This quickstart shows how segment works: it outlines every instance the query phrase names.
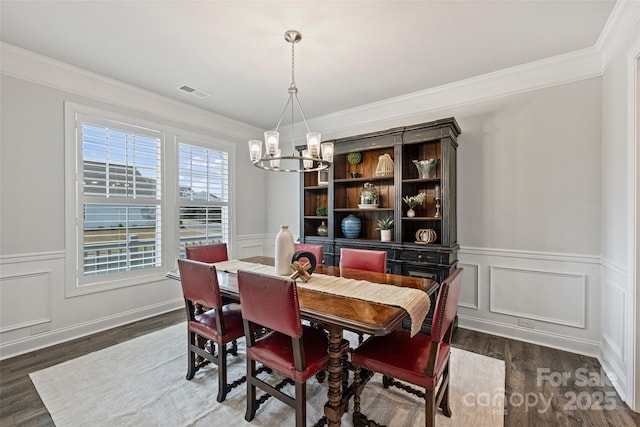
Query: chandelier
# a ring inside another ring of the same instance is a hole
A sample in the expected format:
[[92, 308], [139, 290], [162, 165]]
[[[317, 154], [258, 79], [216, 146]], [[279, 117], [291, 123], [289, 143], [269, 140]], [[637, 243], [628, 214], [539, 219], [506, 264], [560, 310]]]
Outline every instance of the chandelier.
[[[288, 89], [289, 97], [274, 131], [264, 131], [264, 157], [263, 153], [263, 140], [249, 140], [249, 147], [250, 158], [253, 165], [266, 170], [284, 172], [309, 172], [327, 169], [333, 161], [333, 143], [321, 143], [321, 134], [317, 132], [311, 132], [298, 97], [298, 88], [296, 87], [294, 74], [295, 66], [294, 45], [302, 39], [301, 32], [290, 30], [284, 33], [285, 40], [291, 44], [291, 54], [292, 62], [291, 83]], [[308, 147], [302, 151], [301, 155], [297, 155], [294, 141], [295, 137], [294, 128], [294, 100], [300, 112], [307, 131], [306, 138]], [[279, 134], [278, 129], [289, 106], [291, 110], [291, 155], [282, 155], [282, 150], [279, 145]]]

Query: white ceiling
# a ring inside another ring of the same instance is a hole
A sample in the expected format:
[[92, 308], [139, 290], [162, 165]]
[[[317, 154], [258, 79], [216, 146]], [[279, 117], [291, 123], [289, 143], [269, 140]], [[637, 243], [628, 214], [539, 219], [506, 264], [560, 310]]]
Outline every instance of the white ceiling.
[[[497, 1], [268, 1], [18, 1], [0, 0], [0, 31], [2, 41], [111, 78], [265, 129], [274, 127], [284, 106], [291, 77], [291, 46], [282, 38], [285, 30], [296, 29], [302, 33], [304, 39], [295, 46], [296, 70], [295, 78], [306, 117], [311, 118], [485, 74], [491, 72], [594, 46], [615, 4], [615, 0]], [[184, 83], [212, 95], [202, 100], [176, 89]]]

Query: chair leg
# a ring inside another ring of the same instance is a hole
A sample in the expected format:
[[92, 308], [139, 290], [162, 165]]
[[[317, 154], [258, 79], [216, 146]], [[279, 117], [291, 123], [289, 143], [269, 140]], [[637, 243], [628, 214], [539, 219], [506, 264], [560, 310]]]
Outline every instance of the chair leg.
[[186, 379], [189, 380], [193, 379], [196, 371], [196, 354], [191, 349], [192, 346], [195, 346], [196, 342], [195, 333], [188, 330], [188, 356], [187, 360], [188, 364], [188, 368], [186, 376]]
[[301, 383], [295, 382], [295, 401], [296, 423], [296, 427], [306, 427], [306, 383]]
[[237, 352], [238, 348], [237, 344], [237, 340], [233, 340], [229, 349], [227, 350], [229, 354], [230, 354], [237, 357], [238, 356]]
[[[217, 401], [222, 403], [225, 399], [228, 391], [227, 384], [227, 350], [225, 345], [217, 344], [218, 350], [218, 390]], [[212, 344], [213, 347], [213, 341]]]
[[434, 389], [425, 389], [425, 427], [435, 427], [436, 409], [437, 409], [435, 405], [436, 401], [436, 394]]
[[383, 375], [383, 379], [382, 384], [383, 382], [383, 388], [388, 388], [392, 385], [394, 378], [386, 375]]
[[449, 389], [448, 384], [444, 384], [446, 385], [442, 385], [445, 387], [440, 405], [439, 406], [442, 410], [445, 416], [451, 418], [452, 414], [451, 408], [449, 402]]
[[361, 383], [361, 368], [355, 364], [353, 365], [354, 371], [354, 384], [353, 382], [354, 390], [353, 415], [353, 426], [360, 426], [367, 425], [362, 423], [365, 418], [361, 413], [360, 402], [360, 398], [362, 391], [363, 387]]
[[450, 365], [448, 361], [447, 364], [443, 372], [441, 384], [440, 388], [444, 388], [443, 390], [439, 390], [438, 394], [442, 394], [439, 406], [442, 410], [445, 415], [450, 418], [452, 414], [449, 401], [449, 381], [450, 383], [449, 371]]
[[253, 420], [257, 409], [256, 392], [256, 388], [252, 380], [256, 377], [256, 365], [255, 361], [247, 356], [247, 380], [246, 407], [245, 420], [249, 422]]

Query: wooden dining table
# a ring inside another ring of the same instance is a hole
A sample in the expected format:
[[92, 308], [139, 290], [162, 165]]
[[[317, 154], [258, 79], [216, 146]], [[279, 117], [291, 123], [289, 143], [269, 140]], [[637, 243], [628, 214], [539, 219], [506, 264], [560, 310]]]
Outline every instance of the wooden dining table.
[[[327, 368], [328, 376], [328, 400], [324, 407], [325, 423], [330, 426], [340, 426], [342, 416], [354, 391], [351, 387], [343, 385], [341, 353], [340, 349], [344, 330], [378, 336], [387, 334], [400, 326], [408, 314], [404, 309], [397, 306], [376, 303], [360, 299], [336, 295], [314, 290], [307, 287], [298, 287], [298, 295], [301, 315], [304, 319], [320, 325], [328, 332], [328, 343], [329, 360]], [[430, 279], [374, 272], [323, 265], [317, 265], [314, 273], [366, 281], [381, 284], [418, 289], [432, 295], [438, 288], [438, 283]], [[218, 270], [217, 275], [221, 294], [232, 299], [239, 300], [237, 274]], [[243, 261], [274, 266], [274, 258], [261, 256], [241, 259]], [[166, 274], [168, 278], [180, 280], [179, 271], [172, 271]]]

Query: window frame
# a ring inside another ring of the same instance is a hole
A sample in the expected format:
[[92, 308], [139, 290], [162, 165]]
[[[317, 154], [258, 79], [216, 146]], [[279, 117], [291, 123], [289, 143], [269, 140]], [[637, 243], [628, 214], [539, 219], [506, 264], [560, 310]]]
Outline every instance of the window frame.
[[[230, 248], [231, 234], [231, 211], [232, 191], [231, 180], [232, 174], [231, 159], [232, 157], [230, 152], [219, 147], [213, 147], [204, 145], [200, 142], [183, 136], [178, 136], [176, 143], [177, 156], [176, 157], [176, 166], [177, 170], [176, 181], [176, 189], [178, 193], [177, 199], [177, 211], [178, 223], [181, 218], [180, 212], [181, 208], [185, 208], [192, 207], [196, 208], [203, 207], [209, 208], [224, 207], [227, 211], [226, 216], [227, 228], [222, 230], [223, 240]], [[180, 144], [192, 146], [206, 150], [221, 151], [227, 154], [227, 200], [221, 202], [197, 200], [185, 200], [180, 197], [180, 166], [179, 162], [180, 158]], [[180, 231], [178, 227], [178, 247], [180, 252]], [[183, 253], [179, 252], [179, 257], [183, 257]]]
[[[65, 179], [65, 242], [66, 259], [65, 278], [65, 297], [74, 297], [114, 289], [139, 285], [164, 280], [167, 272], [176, 269], [179, 252], [179, 238], [178, 145], [179, 141], [209, 149], [224, 151], [228, 153], [229, 176], [228, 181], [228, 245], [231, 250], [235, 227], [233, 220], [235, 201], [233, 190], [235, 183], [235, 144], [190, 129], [190, 125], [160, 123], [158, 117], [151, 117], [143, 113], [112, 106], [105, 108], [97, 108], [71, 102], [64, 102]], [[81, 178], [82, 156], [82, 144], [76, 129], [76, 122], [79, 115], [117, 122], [136, 127], [159, 130], [163, 137], [160, 145], [161, 169], [161, 193], [159, 203], [162, 217], [160, 230], [162, 251], [159, 267], [91, 276], [92, 280], [84, 280], [82, 268], [83, 245], [79, 217], [82, 213], [81, 195], [83, 190]]]

